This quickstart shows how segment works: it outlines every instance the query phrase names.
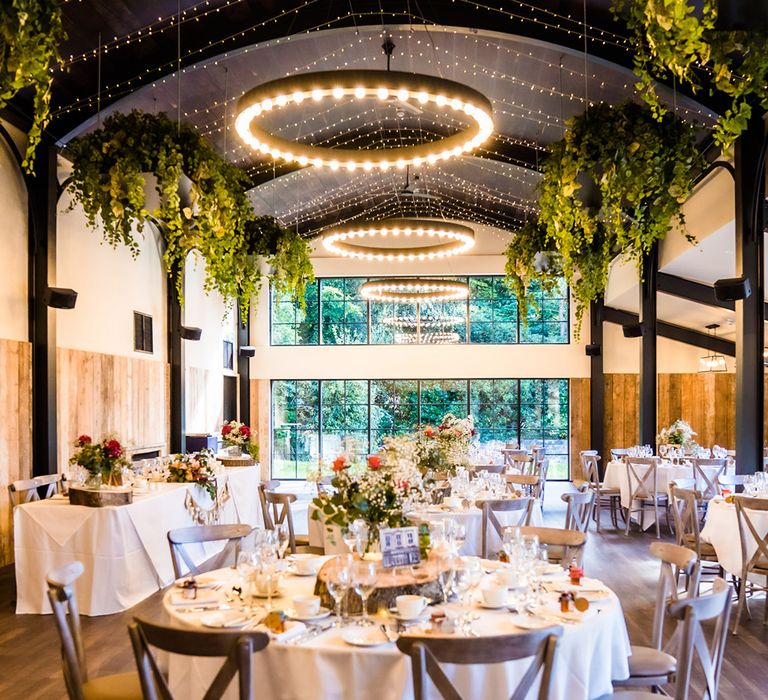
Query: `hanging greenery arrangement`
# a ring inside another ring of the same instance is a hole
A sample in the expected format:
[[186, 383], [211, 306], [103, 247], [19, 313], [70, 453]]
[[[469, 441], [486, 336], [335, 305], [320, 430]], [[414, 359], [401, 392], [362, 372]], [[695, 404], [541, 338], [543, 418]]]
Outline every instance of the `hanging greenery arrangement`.
[[28, 143], [23, 166], [27, 172], [32, 173], [35, 149], [50, 118], [51, 89], [53, 78], [50, 67], [59, 61], [58, 46], [67, 38], [62, 23], [61, 4], [56, 0], [13, 0], [0, 3], [0, 108], [4, 107], [19, 91], [28, 88], [34, 88], [33, 112], [28, 137]]
[[[611, 261], [620, 253], [640, 264], [653, 245], [664, 238], [674, 223], [684, 224], [682, 207], [692, 188], [692, 173], [700, 163], [700, 155], [695, 146], [693, 127], [670, 114], [663, 115], [658, 122], [648, 108], [629, 102], [619, 106], [599, 105], [568, 122], [564, 139], [552, 145], [543, 167], [543, 178], [539, 185], [539, 218], [519, 231], [507, 249], [507, 281], [519, 299], [521, 317], [525, 319], [529, 302], [525, 292], [534, 279], [546, 289], [554, 277], [564, 276], [575, 298], [578, 336], [582, 316], [590, 302], [604, 296]], [[591, 183], [595, 189], [595, 201], [584, 201], [583, 191]], [[547, 253], [545, 265], [540, 253]]]
[[303, 294], [303, 277], [296, 277], [294, 269], [297, 265], [304, 275], [311, 274], [307, 244], [302, 240], [304, 249], [294, 243], [292, 233], [263, 217], [257, 221], [246, 195], [247, 178], [238, 168], [223, 160], [192, 127], [172, 121], [165, 114], [153, 115], [135, 111], [128, 114], [112, 114], [98, 129], [75, 140], [67, 146], [66, 155], [72, 160], [73, 170], [68, 186], [73, 196], [71, 206], [81, 204], [92, 229], [100, 222], [105, 240], [112, 245], [125, 245], [136, 255], [139, 249], [135, 236], [150, 222], [157, 226], [165, 243], [164, 261], [167, 271], [174, 274], [178, 297], [183, 302], [183, 264], [190, 252], [196, 251], [206, 263], [205, 291], [217, 290], [226, 300], [240, 299], [242, 311], [246, 312], [251, 298], [259, 289], [259, 266], [253, 256], [263, 254], [266, 239], [277, 249], [287, 241], [292, 253], [275, 262], [286, 267], [275, 274], [286, 282], [286, 291]]
[[716, 90], [731, 98], [731, 107], [719, 118], [714, 131], [714, 139], [721, 148], [727, 149], [745, 128], [751, 115], [752, 102], [759, 103], [764, 110], [768, 109], [768, 37], [765, 33], [721, 30], [716, 29], [719, 0], [705, 0], [700, 9], [690, 0], [614, 0], [612, 8], [615, 15], [627, 24], [632, 44], [635, 72], [638, 78], [637, 88], [658, 119], [666, 112], [657, 95], [654, 81], [675, 79], [681, 84], [687, 83], [695, 91], [706, 89], [711, 95]]

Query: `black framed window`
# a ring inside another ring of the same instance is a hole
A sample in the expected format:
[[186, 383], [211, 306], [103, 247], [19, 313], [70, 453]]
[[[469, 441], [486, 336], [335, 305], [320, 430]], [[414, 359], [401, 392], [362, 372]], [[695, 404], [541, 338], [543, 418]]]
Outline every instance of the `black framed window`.
[[234, 345], [232, 341], [223, 340], [223, 369], [233, 370], [234, 366]]
[[289, 297], [277, 297], [272, 293], [271, 314], [271, 344], [276, 345], [313, 345], [319, 343], [319, 330], [318, 313], [319, 307], [318, 290], [319, 286], [317, 282], [307, 285], [305, 296], [305, 309], [301, 307], [300, 303]]
[[530, 308], [528, 314], [528, 325], [520, 325], [520, 342], [537, 344], [560, 343], [568, 343], [569, 325], [569, 308], [568, 289], [563, 279], [560, 281], [555, 291], [549, 292], [542, 291], [537, 282], [532, 282], [528, 293], [536, 300], [536, 309]]
[[366, 280], [362, 278], [326, 278], [320, 280], [320, 313], [322, 322], [321, 343], [326, 345], [368, 344], [368, 302], [360, 296], [359, 289]]
[[140, 312], [134, 311], [134, 350], [138, 352], [153, 353], [153, 321], [152, 316]]
[[308, 471], [316, 469], [319, 460], [330, 462], [347, 449], [351, 438], [361, 454], [378, 450], [384, 436], [412, 432], [421, 425], [438, 423], [446, 413], [451, 412], [460, 417], [472, 413], [478, 434], [477, 438], [485, 454], [497, 452], [510, 441], [526, 447], [543, 446], [550, 461], [549, 479], [569, 479], [569, 385], [567, 379], [532, 379], [494, 378], [490, 379], [272, 380], [272, 477], [288, 479], [305, 479]]

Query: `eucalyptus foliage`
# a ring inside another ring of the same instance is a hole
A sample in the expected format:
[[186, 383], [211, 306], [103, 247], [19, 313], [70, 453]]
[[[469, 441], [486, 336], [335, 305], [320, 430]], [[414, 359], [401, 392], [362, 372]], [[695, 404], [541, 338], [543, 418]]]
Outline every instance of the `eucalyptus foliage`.
[[62, 22], [61, 4], [56, 0], [4, 0], [0, 5], [0, 108], [4, 107], [21, 89], [34, 88], [33, 114], [28, 136], [28, 144], [23, 165], [27, 172], [33, 173], [34, 152], [41, 139], [42, 132], [50, 120], [51, 90], [53, 75], [50, 71], [52, 65], [59, 61], [58, 46], [66, 37]]
[[614, 0], [613, 13], [626, 22], [633, 46], [634, 68], [639, 80], [636, 87], [651, 107], [655, 116], [659, 117], [666, 112], [657, 95], [654, 81], [674, 78], [681, 84], [687, 84], [695, 91], [705, 89], [711, 94], [716, 90], [731, 98], [731, 106], [718, 120], [714, 133], [715, 142], [724, 149], [730, 146], [746, 126], [752, 112], [752, 102], [759, 103], [764, 110], [768, 109], [768, 37], [763, 33], [739, 31], [723, 31], [716, 29], [719, 0], [705, 0], [699, 10], [691, 0]]
[[[112, 114], [99, 129], [78, 138], [67, 146], [66, 153], [74, 165], [69, 187], [73, 196], [72, 205], [81, 204], [92, 229], [100, 222], [104, 237], [113, 246], [126, 245], [135, 256], [139, 249], [135, 236], [150, 222], [157, 226], [165, 243], [164, 261], [167, 271], [174, 275], [179, 299], [183, 301], [183, 264], [190, 252], [196, 251], [206, 263], [205, 291], [217, 290], [226, 300], [240, 299], [243, 312], [247, 311], [251, 297], [259, 292], [260, 280], [259, 256], [266, 256], [273, 267], [272, 275], [285, 291], [302, 294], [307, 280], [313, 278], [306, 242], [296, 243], [293, 233], [283, 228], [271, 217], [256, 218], [246, 196], [247, 178], [238, 168], [223, 160], [197, 132], [187, 125], [175, 123], [163, 114], [153, 115], [135, 111], [128, 114]], [[155, 177], [153, 195], [148, 175]]]
[[[693, 127], [668, 113], [656, 120], [648, 108], [629, 102], [619, 106], [599, 105], [568, 122], [564, 139], [552, 145], [543, 167], [543, 178], [539, 186], [539, 218], [519, 231], [507, 249], [507, 281], [517, 296], [523, 311], [528, 305], [525, 292], [531, 281], [536, 280], [546, 289], [554, 276], [563, 276], [571, 287], [576, 303], [578, 336], [582, 316], [590, 302], [604, 296], [611, 261], [619, 253], [640, 265], [654, 244], [664, 238], [674, 223], [684, 227], [682, 205], [690, 194], [693, 174], [701, 159], [695, 145]], [[596, 202], [584, 202], [581, 191], [588, 181], [594, 182], [598, 196]], [[536, 258], [539, 251], [548, 252], [546, 267]]]

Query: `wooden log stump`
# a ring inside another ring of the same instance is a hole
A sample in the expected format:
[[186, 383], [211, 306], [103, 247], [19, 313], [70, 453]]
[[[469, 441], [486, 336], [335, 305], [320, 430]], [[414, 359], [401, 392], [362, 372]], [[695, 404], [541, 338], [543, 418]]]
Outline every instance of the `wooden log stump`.
[[252, 466], [256, 463], [249, 455], [244, 455], [239, 457], [217, 457], [218, 461], [227, 468]]
[[132, 489], [128, 487], [120, 489], [89, 489], [76, 486], [69, 486], [69, 496], [70, 504], [91, 507], [98, 507], [126, 505], [132, 503], [133, 497], [133, 493]]
[[[383, 569], [377, 561], [378, 578], [377, 587], [368, 598], [368, 611], [375, 614], [381, 607], [394, 608], [397, 595], [421, 595], [433, 602], [442, 601], [442, 588], [439, 582], [437, 565], [430, 560], [413, 567], [402, 567], [395, 569]], [[314, 593], [320, 597], [322, 606], [333, 610], [336, 603], [328, 591], [326, 583], [330, 570], [334, 565], [334, 560], [329, 560], [322, 567], [318, 573], [315, 585]], [[349, 615], [362, 614], [361, 598], [350, 588], [343, 602], [343, 608]], [[359, 561], [356, 556], [355, 561]]]

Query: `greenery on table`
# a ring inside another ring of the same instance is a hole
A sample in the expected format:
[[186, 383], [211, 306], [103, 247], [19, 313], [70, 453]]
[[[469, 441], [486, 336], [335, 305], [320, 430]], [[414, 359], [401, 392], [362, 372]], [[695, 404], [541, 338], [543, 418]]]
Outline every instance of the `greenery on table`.
[[[242, 312], [246, 314], [250, 299], [258, 293], [261, 280], [260, 258], [266, 259], [271, 268], [270, 277], [282, 292], [302, 297], [307, 283], [313, 279], [308, 246], [297, 234], [282, 227], [271, 217], [256, 217], [246, 197], [248, 181], [243, 172], [220, 157], [192, 127], [172, 121], [165, 114], [151, 115], [138, 111], [127, 114], [113, 113], [98, 129], [75, 140], [67, 146], [66, 153], [74, 165], [69, 186], [73, 196], [72, 206], [80, 203], [92, 228], [101, 220], [104, 238], [112, 245], [125, 245], [136, 255], [139, 249], [136, 237], [149, 221], [157, 226], [165, 244], [164, 261], [168, 273], [174, 272], [178, 298], [183, 302], [183, 267], [189, 253], [196, 251], [206, 264], [205, 292], [216, 290], [227, 300], [240, 299]], [[153, 203], [147, 175], [154, 176], [157, 201]]]
[[91, 476], [100, 476], [102, 481], [111, 485], [120, 485], [122, 481], [122, 470], [131, 466], [125, 455], [125, 451], [119, 440], [113, 435], [104, 436], [100, 442], [94, 442], [91, 436], [83, 434], [78, 437], [74, 443], [75, 450], [69, 460], [70, 464], [79, 466], [87, 470]]
[[42, 133], [50, 119], [51, 90], [53, 78], [51, 66], [59, 61], [58, 46], [66, 37], [62, 22], [61, 3], [56, 0], [5, 0], [0, 5], [0, 110], [19, 92], [26, 88], [34, 89], [33, 111], [23, 166], [29, 174], [33, 172], [34, 152], [41, 139]]
[[[537, 222], [526, 225], [510, 244], [507, 253], [507, 279], [522, 306], [528, 303], [526, 291], [533, 280], [544, 287], [562, 275], [571, 287], [576, 303], [578, 337], [582, 317], [590, 302], [604, 296], [611, 261], [620, 253], [640, 266], [653, 245], [664, 238], [674, 223], [684, 226], [682, 206], [691, 192], [693, 173], [702, 160], [695, 144], [693, 127], [671, 114], [662, 115], [658, 121], [647, 107], [628, 102], [616, 107], [604, 103], [567, 122], [565, 137], [550, 147], [550, 154], [543, 166], [543, 178], [539, 185], [539, 216]], [[593, 183], [595, 192], [594, 202], [581, 193]], [[538, 252], [546, 253], [547, 265], [539, 264]]]
[[715, 142], [722, 148], [727, 148], [747, 126], [754, 104], [759, 103], [763, 110], [768, 109], [768, 38], [765, 33], [738, 31], [723, 31], [716, 28], [719, 0], [704, 0], [702, 7], [690, 0], [614, 0], [613, 13], [625, 21], [630, 33], [635, 72], [639, 80], [636, 86], [659, 119], [666, 111], [656, 92], [654, 81], [673, 79], [681, 84], [689, 84], [695, 93], [700, 90], [718, 91], [731, 98], [731, 106], [718, 120], [714, 133]]

